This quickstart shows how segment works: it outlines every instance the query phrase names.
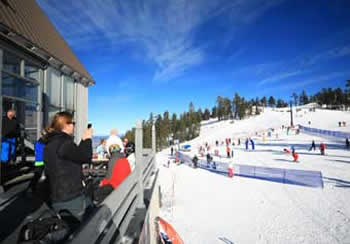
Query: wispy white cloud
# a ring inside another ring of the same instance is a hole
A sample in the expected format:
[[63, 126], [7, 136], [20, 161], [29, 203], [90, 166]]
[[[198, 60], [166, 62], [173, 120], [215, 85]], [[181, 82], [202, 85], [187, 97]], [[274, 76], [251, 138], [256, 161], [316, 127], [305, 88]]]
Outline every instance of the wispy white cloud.
[[[305, 75], [316, 70], [320, 70], [320, 67], [326, 63], [338, 58], [342, 58], [346, 56], [350, 56], [350, 44], [344, 44], [334, 47], [324, 47], [324, 49], [320, 51], [311, 51], [308, 53], [297, 56], [295, 58], [281, 62], [276, 66], [266, 66], [265, 78], [256, 84], [259, 86], [273, 84], [283, 81], [289, 78], [294, 77]], [[270, 72], [267, 71], [270, 70]]]
[[76, 49], [84, 49], [94, 51], [93, 47], [99, 46], [116, 49], [120, 48], [124, 45], [132, 43], [138, 51], [142, 50], [145, 57], [152, 61], [157, 67], [153, 78], [154, 83], [160, 83], [177, 77], [193, 67], [202, 63], [206, 57], [206, 50], [209, 40], [198, 45], [196, 41], [196, 31], [205, 23], [217, 17], [225, 18], [225, 27], [228, 34], [222, 41], [221, 46], [225, 42], [229, 43], [234, 36], [233, 31], [253, 22], [269, 9], [285, 0], [194, 0], [190, 1], [182, 0], [150, 0], [144, 1], [140, 0], [130, 1], [107, 0], [101, 1], [90, 0], [82, 1], [51, 1], [37, 0], [70, 44]]
[[349, 56], [350, 54], [350, 44], [346, 44], [348, 45], [342, 45], [340, 46], [327, 49], [326, 50], [314, 55], [305, 57], [303, 64], [306, 65], [313, 65], [317, 64], [321, 62], [329, 61], [329, 60], [346, 56]]
[[259, 88], [259, 94], [269, 94], [283, 91], [287, 91], [291, 94], [293, 92], [299, 92], [303, 89], [306, 89], [311, 86], [317, 85], [317, 87], [322, 87], [322, 83], [330, 82], [343, 77], [348, 77], [350, 74], [350, 72], [331, 72], [333, 73], [324, 74], [312, 75], [314, 76], [308, 78], [296, 80], [297, 81], [281, 83], [281, 85], [276, 85], [272, 87], [265, 88], [263, 89]]
[[271, 74], [271, 72], [272, 72], [278, 69], [282, 63], [280, 62], [268, 62], [264, 63], [254, 64], [236, 69], [232, 72], [233, 75], [238, 74], [247, 74], [257, 76], [267, 76]]
[[301, 88], [305, 88], [309, 86], [317, 83], [321, 83], [331, 81], [340, 77], [349, 76], [350, 74], [350, 72], [334, 72], [332, 73], [320, 75], [317, 75], [311, 78], [290, 83], [276, 87], [274, 88], [277, 90], [292, 90], [292, 91], [297, 89], [299, 90]]
[[278, 82], [285, 79], [302, 74], [303, 73], [299, 70], [295, 71], [293, 71], [283, 72], [273, 76], [265, 79], [259, 82], [258, 85], [264, 85]]
[[333, 80], [339, 78], [339, 77], [348, 76], [350, 75], [350, 72], [333, 72], [333, 73], [322, 75], [317, 76], [303, 81], [295, 82], [295, 83], [283, 86], [281, 86], [288, 89], [291, 88], [300, 88], [312, 85], [312, 84], [325, 82]]

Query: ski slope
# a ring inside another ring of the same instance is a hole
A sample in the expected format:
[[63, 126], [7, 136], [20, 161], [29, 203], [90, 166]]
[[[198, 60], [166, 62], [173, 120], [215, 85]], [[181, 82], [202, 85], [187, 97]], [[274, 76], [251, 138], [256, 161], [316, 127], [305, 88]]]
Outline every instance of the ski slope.
[[[234, 164], [257, 166], [284, 169], [292, 169], [321, 171], [323, 178], [324, 188], [316, 188], [272, 182], [268, 180], [239, 177], [230, 178], [200, 169], [194, 169], [185, 165], [178, 166], [172, 163], [169, 168], [163, 166], [169, 159], [170, 150], [166, 149], [156, 155], [160, 171], [160, 182], [162, 194], [162, 202], [161, 215], [175, 228], [186, 243], [225, 243], [228, 239], [234, 243], [350, 243], [350, 151], [345, 149], [343, 141], [327, 139], [304, 134], [296, 135], [293, 130], [289, 135], [280, 126], [289, 124], [290, 114], [286, 112], [278, 112], [267, 109], [263, 114], [249, 119], [235, 122], [225, 121], [203, 125], [199, 137], [187, 143], [192, 145], [192, 150], [188, 155], [198, 154], [198, 147], [208, 142], [211, 146], [213, 152], [216, 140], [222, 141], [228, 136], [236, 142], [239, 136], [242, 142], [240, 146], [234, 146], [235, 155], [233, 160]], [[337, 121], [345, 121], [350, 125], [350, 113], [335, 111], [318, 110], [311, 112], [304, 110], [296, 114], [294, 118], [295, 123], [313, 127], [334, 130], [339, 130]], [[317, 151], [308, 151], [313, 139], [317, 147], [322, 140], [329, 146], [324, 157]], [[291, 156], [283, 153], [283, 148], [289, 148], [293, 144], [299, 154], [299, 163], [293, 163]], [[244, 148], [244, 139], [249, 135], [256, 141], [256, 150], [247, 152]], [[225, 159], [225, 146], [219, 146], [221, 157], [214, 157], [214, 161], [229, 162], [233, 159]], [[263, 133], [270, 128], [275, 128], [275, 132], [263, 142]], [[350, 131], [350, 126], [341, 129], [345, 131]], [[310, 120], [312, 125], [307, 125]]]

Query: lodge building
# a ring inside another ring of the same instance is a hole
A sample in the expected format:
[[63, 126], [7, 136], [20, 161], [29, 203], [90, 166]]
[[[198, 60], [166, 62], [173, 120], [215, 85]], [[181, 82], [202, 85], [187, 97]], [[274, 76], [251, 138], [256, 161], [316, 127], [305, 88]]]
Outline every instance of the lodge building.
[[80, 139], [88, 121], [88, 88], [96, 82], [84, 67], [67, 43], [59, 33], [35, 0], [0, 0], [0, 104], [0, 114], [4, 115], [9, 108], [14, 108], [17, 112], [17, 119], [24, 129], [26, 143], [31, 146], [39, 136], [43, 128], [47, 126], [52, 116], [59, 111], [69, 111], [73, 113], [76, 124], [75, 136], [76, 140]]

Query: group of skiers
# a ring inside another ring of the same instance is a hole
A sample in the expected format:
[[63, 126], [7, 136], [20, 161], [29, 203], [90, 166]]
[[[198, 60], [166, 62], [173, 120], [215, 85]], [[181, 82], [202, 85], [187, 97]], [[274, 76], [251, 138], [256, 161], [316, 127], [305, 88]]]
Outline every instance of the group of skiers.
[[[325, 155], [325, 151], [327, 147], [325, 143], [323, 142], [321, 142], [319, 147], [321, 155]], [[316, 151], [316, 145], [314, 140], [312, 140], [311, 147], [310, 145], [309, 151]]]
[[[234, 158], [234, 152], [233, 147], [235, 144], [231, 138], [225, 138], [225, 141], [221, 141], [221, 144], [218, 139], [214, 142], [216, 147], [214, 151], [215, 156], [220, 156], [218, 147], [226, 144], [226, 152], [227, 158]], [[203, 158], [206, 154], [207, 166], [208, 168], [211, 167], [216, 170], [216, 164], [212, 157], [210, 153], [210, 146], [207, 141], [204, 146], [200, 146], [199, 152]], [[293, 162], [298, 162], [299, 155], [296, 151], [293, 144], [290, 149], [283, 149], [283, 151], [289, 154], [293, 157]], [[255, 143], [253, 139], [248, 136], [245, 141], [245, 149], [249, 151], [249, 144], [251, 144], [252, 150], [255, 150]], [[325, 152], [327, 148], [327, 143], [321, 142], [319, 146], [320, 154], [325, 156]], [[192, 160], [193, 165], [194, 169], [198, 167], [198, 157], [194, 156]], [[315, 140], [312, 140], [311, 147], [310, 145], [309, 151], [316, 151], [316, 145]], [[350, 145], [349, 138], [346, 138], [345, 143], [345, 147], [350, 150]], [[287, 126], [282, 126], [282, 129], [286, 129], [288, 134], [291, 127]], [[240, 138], [238, 138], [237, 145], [240, 145]]]
[[339, 127], [346, 127], [346, 121], [339, 121], [338, 123]]

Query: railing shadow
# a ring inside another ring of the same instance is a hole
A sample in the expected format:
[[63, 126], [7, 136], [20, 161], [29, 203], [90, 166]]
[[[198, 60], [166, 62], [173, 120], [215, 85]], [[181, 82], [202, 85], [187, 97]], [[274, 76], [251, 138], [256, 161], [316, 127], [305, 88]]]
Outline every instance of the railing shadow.
[[326, 183], [330, 183], [335, 185], [335, 187], [350, 188], [350, 181], [347, 181], [339, 179], [328, 177], [323, 177], [323, 179], [324, 179]]

